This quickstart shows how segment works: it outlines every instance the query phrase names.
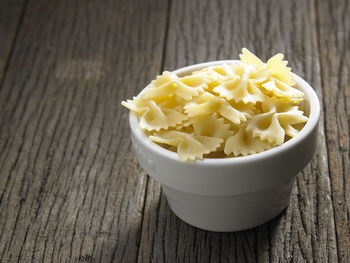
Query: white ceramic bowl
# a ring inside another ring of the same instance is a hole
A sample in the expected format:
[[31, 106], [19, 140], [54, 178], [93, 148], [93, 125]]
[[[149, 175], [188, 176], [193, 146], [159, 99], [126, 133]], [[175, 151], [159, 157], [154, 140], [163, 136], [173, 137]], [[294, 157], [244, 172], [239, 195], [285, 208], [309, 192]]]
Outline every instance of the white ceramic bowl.
[[[180, 162], [176, 153], [169, 151], [150, 141], [139, 127], [137, 117], [131, 112], [130, 117], [131, 136], [139, 163], [147, 173], [162, 185], [170, 207], [175, 214], [185, 222], [202, 229], [214, 231], [239, 231], [257, 226], [270, 220], [282, 212], [288, 204], [291, 191], [296, 176], [309, 162], [316, 151], [320, 105], [316, 94], [309, 84], [296, 75], [292, 74], [297, 88], [305, 92], [305, 113], [309, 116], [309, 120], [301, 131], [293, 138], [279, 146], [260, 153], [241, 157], [229, 158], [208, 158], [194, 162]], [[189, 75], [193, 71], [209, 66], [233, 62], [231, 61], [215, 61], [186, 67], [173, 71], [180, 76]]]

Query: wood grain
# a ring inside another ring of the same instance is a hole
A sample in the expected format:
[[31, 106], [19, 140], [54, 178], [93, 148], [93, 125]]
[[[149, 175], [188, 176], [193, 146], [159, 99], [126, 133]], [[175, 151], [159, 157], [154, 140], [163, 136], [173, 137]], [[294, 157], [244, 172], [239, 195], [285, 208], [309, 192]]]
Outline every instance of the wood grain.
[[349, 138], [350, 130], [350, 91], [349, 87], [350, 61], [350, 5], [349, 1], [317, 1], [319, 37], [319, 44], [321, 61], [322, 83], [324, 91], [325, 119], [326, 140], [329, 157], [329, 171], [331, 182], [332, 203], [333, 203], [339, 261], [342, 262], [350, 262], [350, 159], [350, 142]]
[[120, 101], [138, 93], [153, 76], [160, 71], [166, 21], [167, 3], [156, 1], [65, 1], [40, 1], [29, 1], [14, 47], [4, 83], [0, 93], [0, 172], [0, 262], [7, 262], [133, 262], [137, 259], [145, 191], [147, 179], [136, 161], [129, 136], [128, 111], [120, 107]]
[[5, 70], [8, 66], [10, 60], [12, 47], [15, 42], [18, 31], [20, 29], [22, 20], [26, 5], [26, 0], [4, 0], [0, 2], [0, 48], [0, 89], [2, 83]]
[[[214, 233], [196, 229], [179, 220], [170, 210], [158, 183], [150, 179], [147, 191], [146, 203], [139, 257], [139, 262], [290, 262], [334, 262], [338, 261], [337, 238], [334, 219], [334, 198], [328, 171], [327, 150], [323, 124], [324, 118], [322, 113], [320, 123], [319, 146], [317, 155], [304, 171], [298, 175], [297, 182], [292, 194], [290, 205], [279, 217], [264, 225], [251, 230], [235, 233]], [[165, 64], [165, 69], [171, 70], [186, 65], [212, 60], [237, 58], [241, 48], [246, 47], [265, 59], [278, 52], [284, 53], [292, 66], [294, 72], [306, 79], [315, 89], [322, 102], [323, 95], [319, 59], [317, 25], [315, 3], [311, 1], [172, 1]]]
[[[349, 67], [350, 7], [349, 0], [295, 0], [211, 1], [190, 0], [169, 1], [147, 0], [117, 1], [113, 0], [95, 1], [4, 0], [0, 4], [0, 262], [350, 262], [350, 155], [349, 150], [350, 110]], [[148, 177], [138, 164], [131, 144], [127, 110], [120, 107], [120, 101], [136, 95], [147, 83], [163, 70], [172, 70], [186, 65], [220, 59], [236, 59], [242, 47], [246, 47], [265, 60], [277, 52], [284, 53], [294, 71], [312, 85], [321, 100], [322, 108], [319, 131], [319, 148], [313, 161], [298, 175], [289, 206], [281, 215], [265, 225], [250, 230], [233, 233], [218, 233], [199, 230], [183, 222], [172, 213], [158, 183]]]

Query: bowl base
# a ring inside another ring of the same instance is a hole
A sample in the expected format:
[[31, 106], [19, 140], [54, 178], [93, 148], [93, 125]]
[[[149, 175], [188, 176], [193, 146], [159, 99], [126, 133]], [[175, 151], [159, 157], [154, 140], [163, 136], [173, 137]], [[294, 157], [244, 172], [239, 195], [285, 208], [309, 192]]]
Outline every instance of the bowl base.
[[293, 179], [291, 182], [272, 188], [262, 191], [242, 195], [226, 196], [208, 196], [185, 193], [162, 185], [170, 207], [173, 212], [181, 219], [187, 223], [198, 228], [211, 231], [222, 232], [231, 232], [244, 230], [258, 226], [269, 221], [278, 215], [286, 208], [289, 203], [290, 196], [294, 181]]

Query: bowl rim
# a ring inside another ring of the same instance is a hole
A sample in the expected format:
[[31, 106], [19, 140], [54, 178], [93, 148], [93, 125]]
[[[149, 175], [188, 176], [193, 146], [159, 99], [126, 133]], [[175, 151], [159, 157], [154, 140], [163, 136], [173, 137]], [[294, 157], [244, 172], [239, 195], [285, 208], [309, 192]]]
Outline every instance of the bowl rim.
[[[280, 145], [259, 153], [243, 156], [224, 158], [206, 158], [184, 163], [195, 165], [207, 165], [216, 166], [237, 164], [241, 164], [259, 161], [263, 159], [268, 159], [276, 155], [283, 154], [296, 144], [302, 143], [304, 138], [311, 134], [317, 126], [320, 115], [320, 103], [315, 91], [306, 81], [294, 73], [291, 73], [295, 82], [304, 93], [309, 105], [309, 118], [302, 130], [294, 137]], [[131, 111], [129, 115], [129, 120], [131, 131], [138, 139], [142, 143], [152, 152], [172, 160], [182, 163], [176, 153], [168, 150], [151, 141], [138, 125], [138, 121], [136, 115]], [[239, 60], [219, 60], [208, 62], [195, 64], [177, 69], [171, 72], [179, 75], [185, 75], [199, 69], [206, 67], [237, 62]], [[150, 85], [148, 85], [136, 96], [138, 96]]]

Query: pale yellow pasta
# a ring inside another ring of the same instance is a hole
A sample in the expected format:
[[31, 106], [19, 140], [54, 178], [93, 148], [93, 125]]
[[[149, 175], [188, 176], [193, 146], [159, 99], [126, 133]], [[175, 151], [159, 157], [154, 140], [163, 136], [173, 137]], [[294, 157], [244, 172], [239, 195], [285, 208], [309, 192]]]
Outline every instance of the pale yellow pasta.
[[248, 121], [246, 130], [252, 132], [254, 137], [258, 137], [262, 140], [267, 140], [271, 143], [279, 145], [284, 142], [286, 132], [284, 128], [286, 127], [289, 136], [294, 137], [296, 134], [296, 132], [291, 125], [302, 123], [306, 122], [308, 118], [304, 116], [302, 111], [299, 110], [297, 106], [293, 106], [293, 104], [273, 97], [270, 98], [266, 98], [266, 101], [262, 103], [262, 108], [264, 113], [255, 115]]
[[245, 121], [251, 116], [246, 112], [242, 112], [234, 108], [229, 102], [222, 98], [215, 97], [205, 102], [197, 104], [198, 103], [190, 103], [184, 107], [186, 113], [189, 117], [193, 117], [211, 114], [217, 112], [225, 118], [236, 124], [240, 124], [240, 123]]
[[198, 77], [194, 75], [191, 75], [183, 77], [178, 77], [177, 75], [173, 73], [168, 71], [164, 71], [162, 75], [158, 76], [156, 79], [151, 82], [151, 86], [154, 87], [159, 87], [163, 85], [164, 84], [174, 81], [179, 81], [190, 87], [195, 88], [204, 88], [205, 86], [205, 79]]
[[185, 104], [186, 106], [187, 101], [179, 97], [178, 98], [175, 94], [171, 94], [167, 96], [165, 97], [167, 98], [161, 98], [158, 102], [156, 97], [154, 101], [161, 107], [164, 108], [168, 108], [176, 110], [179, 112], [183, 112], [183, 108]]
[[192, 97], [197, 96], [204, 91], [203, 88], [206, 87], [206, 80], [198, 76], [191, 76], [179, 78], [174, 74], [170, 72], [165, 71], [162, 76], [161, 76], [155, 81], [153, 81], [151, 86], [144, 90], [145, 91], [141, 94], [141, 98], [145, 100], [149, 100], [154, 98], [166, 96], [170, 94], [174, 94], [182, 99], [187, 100], [187, 101], [192, 99]]
[[[272, 108], [275, 112], [280, 113], [285, 113], [291, 111], [293, 111], [299, 115], [303, 115], [303, 111], [301, 111], [299, 106], [295, 105], [295, 102], [293, 101], [288, 101], [274, 97], [272, 97], [266, 96], [264, 101], [261, 103], [261, 107], [263, 112], [267, 112], [271, 110]], [[307, 119], [304, 120], [308, 120], [306, 116], [303, 116]], [[294, 111], [297, 110], [298, 110], [298, 112]]]
[[228, 100], [233, 100], [236, 102], [251, 103], [255, 103], [263, 100], [263, 95], [261, 91], [255, 84], [256, 84], [250, 76], [258, 70], [254, 65], [238, 64], [234, 75], [230, 76], [225, 82], [220, 85], [216, 87], [212, 90]]
[[258, 138], [252, 136], [250, 133], [246, 132], [245, 127], [241, 126], [238, 132], [232, 136], [227, 139], [224, 150], [225, 154], [228, 155], [233, 154], [234, 156], [238, 156], [242, 155], [244, 156], [261, 152], [271, 148], [275, 146], [275, 145], [270, 143], [266, 141], [263, 141]]
[[194, 160], [198, 159], [202, 159], [204, 154], [208, 154], [218, 149], [223, 141], [223, 139], [219, 138], [204, 136], [190, 134], [183, 132], [171, 130], [167, 132], [162, 132], [149, 137], [154, 142], [166, 144], [172, 146], [177, 147], [177, 153], [181, 161]]
[[226, 81], [227, 77], [234, 75], [233, 68], [231, 65], [226, 64], [222, 64], [222, 65], [211, 66], [203, 69], [202, 70], [193, 72], [192, 74], [195, 75], [201, 76], [206, 79], [208, 83], [207, 84], [206, 90], [211, 91], [213, 90], [213, 88], [221, 84], [225, 81]]
[[291, 125], [282, 125], [283, 128], [285, 132], [285, 134], [291, 137], [292, 137], [296, 136], [299, 132], [300, 131]]
[[226, 139], [230, 136], [233, 135], [233, 131], [230, 130], [230, 125], [224, 123], [224, 119], [223, 118], [219, 118], [215, 112], [214, 114], [207, 116], [196, 116], [198, 117], [189, 118], [188, 122], [193, 125], [194, 130], [195, 134], [205, 136], [220, 138]]
[[272, 71], [272, 76], [279, 80], [287, 85], [293, 86], [295, 84], [290, 73], [292, 68], [288, 67], [287, 68], [288, 61], [283, 61], [284, 56], [280, 53], [274, 56], [267, 61], [267, 68]]
[[284, 140], [285, 131], [281, 126], [278, 120], [278, 116], [275, 112], [271, 111], [266, 113], [255, 115], [251, 118], [247, 124], [246, 130], [252, 133], [253, 137], [258, 137], [262, 140], [268, 140], [271, 144], [278, 145], [282, 144]]
[[246, 64], [255, 65], [260, 66], [258, 67], [265, 66], [263, 62], [257, 57], [248, 50], [249, 49], [243, 48], [242, 50], [242, 54], [239, 55], [241, 61]]
[[283, 61], [283, 54], [278, 54], [269, 59], [266, 64], [246, 49], [242, 49], [241, 61], [207, 67], [197, 71], [185, 77], [179, 77], [173, 73], [165, 71], [136, 97], [131, 100], [123, 101], [122, 105], [128, 108], [138, 116], [139, 126], [152, 141], [171, 151], [176, 151], [181, 161], [192, 161], [204, 158], [219, 158], [237, 156], [243, 156], [258, 153], [280, 145], [291, 138], [296, 136], [308, 119], [304, 114], [300, 105], [304, 98], [304, 93], [294, 87], [294, 82], [287, 61]]
[[162, 108], [158, 105], [152, 100], [135, 99], [135, 97], [133, 101], [128, 100], [127, 102], [123, 102], [122, 105], [128, 108], [132, 111], [139, 115], [140, 115], [139, 124], [140, 128], [146, 130], [150, 131], [154, 130], [158, 131], [161, 129], [166, 129], [169, 127], [173, 127], [180, 123], [188, 118], [185, 114], [179, 112], [173, 109], [166, 108]]
[[272, 77], [270, 81], [267, 82], [262, 84], [261, 86], [267, 93], [277, 97], [283, 98], [288, 100], [299, 101], [303, 100], [304, 94], [299, 90], [292, 87], [277, 79]]
[[229, 101], [230, 105], [237, 110], [243, 113], [246, 113], [247, 115], [247, 117], [249, 117], [255, 114], [260, 113], [260, 110], [257, 102], [256, 104], [253, 103], [248, 103], [246, 104], [242, 102], [239, 102], [237, 103], [232, 100], [233, 101]]
[[233, 135], [234, 131], [230, 129], [230, 124], [225, 123], [225, 121], [223, 118], [219, 118], [215, 112], [214, 114], [210, 115], [209, 116], [205, 115], [189, 118], [186, 122], [188, 122], [192, 124], [194, 134], [204, 136], [219, 138], [223, 139], [223, 144], [216, 150], [223, 150], [224, 148], [224, 143], [226, 142], [227, 138]]
[[279, 53], [272, 57], [267, 61], [266, 65], [258, 58], [253, 54], [250, 52], [245, 48], [242, 49], [242, 55], [241, 53], [240, 58], [243, 63], [255, 65], [259, 67], [265, 67], [266, 71], [270, 71], [273, 77], [283, 82], [287, 85], [293, 86], [295, 84], [290, 73], [291, 72], [291, 68], [287, 67], [288, 62], [287, 61], [283, 61], [284, 56], [280, 53]]

